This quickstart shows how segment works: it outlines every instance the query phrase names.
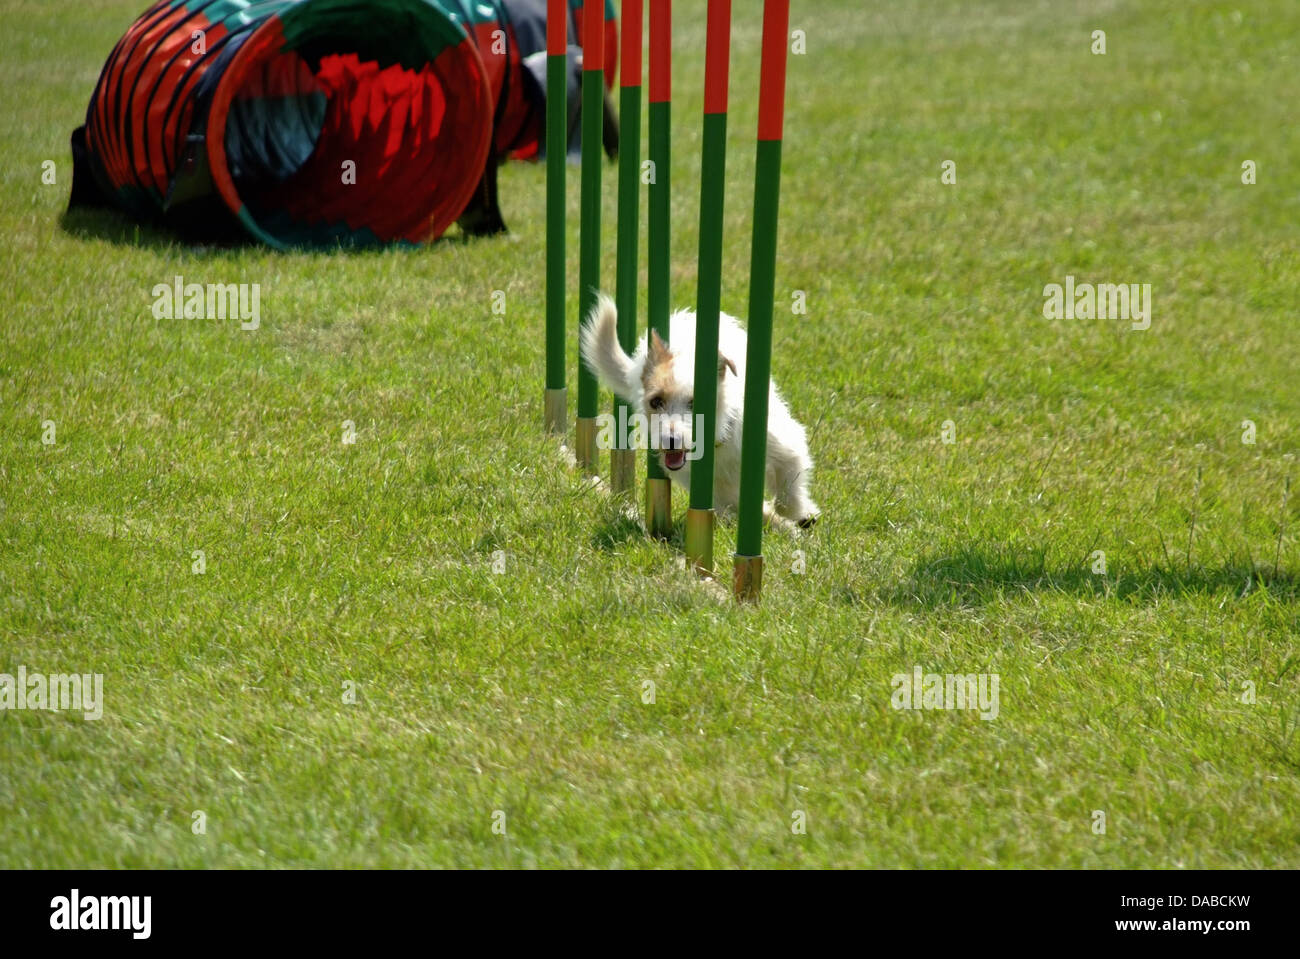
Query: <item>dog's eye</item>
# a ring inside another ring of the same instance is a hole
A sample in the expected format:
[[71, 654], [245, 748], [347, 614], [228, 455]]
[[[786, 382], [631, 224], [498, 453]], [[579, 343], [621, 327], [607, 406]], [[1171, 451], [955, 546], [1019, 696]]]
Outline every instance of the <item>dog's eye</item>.
[[663, 398], [659, 396], [653, 396], [650, 400], [648, 405], [651, 409], [656, 410], [662, 409], [664, 404]]
[[693, 397], [688, 399], [686, 404], [689, 410], [693, 410]]

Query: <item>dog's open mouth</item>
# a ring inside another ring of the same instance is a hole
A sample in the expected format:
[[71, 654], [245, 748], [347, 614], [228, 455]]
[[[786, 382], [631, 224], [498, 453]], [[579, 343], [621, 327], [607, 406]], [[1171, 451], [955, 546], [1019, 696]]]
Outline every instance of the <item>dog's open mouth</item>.
[[663, 463], [666, 469], [673, 471], [681, 469], [685, 462], [686, 455], [684, 450], [680, 449], [663, 450]]

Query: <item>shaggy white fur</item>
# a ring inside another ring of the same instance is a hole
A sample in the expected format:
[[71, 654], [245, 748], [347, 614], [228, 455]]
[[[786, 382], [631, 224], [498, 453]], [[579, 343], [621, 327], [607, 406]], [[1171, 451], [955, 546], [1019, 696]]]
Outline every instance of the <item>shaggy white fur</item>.
[[[678, 310], [670, 319], [670, 344], [663, 344], [654, 333], [648, 348], [644, 339], [630, 357], [621, 347], [617, 333], [617, 309], [612, 299], [602, 293], [581, 331], [581, 356], [603, 384], [646, 416], [648, 422], [658, 425], [657, 448], [664, 467], [675, 484], [689, 489], [693, 442], [693, 414], [696, 314], [690, 310]], [[747, 335], [736, 319], [724, 313], [720, 315], [714, 491], [714, 507], [720, 511], [735, 510], [739, 494]], [[804, 428], [790, 413], [774, 384], [770, 384], [766, 460], [766, 489], [772, 496], [776, 513], [804, 527], [812, 526], [821, 512], [808, 493], [813, 466]]]

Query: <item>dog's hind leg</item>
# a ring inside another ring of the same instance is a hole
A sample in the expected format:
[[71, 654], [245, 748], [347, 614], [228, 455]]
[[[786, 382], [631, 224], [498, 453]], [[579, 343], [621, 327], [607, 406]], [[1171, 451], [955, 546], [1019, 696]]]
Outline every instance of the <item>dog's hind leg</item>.
[[802, 528], [808, 528], [815, 524], [820, 515], [820, 510], [809, 494], [812, 468], [811, 458], [799, 451], [775, 443], [770, 445], [767, 482], [773, 493], [776, 511]]

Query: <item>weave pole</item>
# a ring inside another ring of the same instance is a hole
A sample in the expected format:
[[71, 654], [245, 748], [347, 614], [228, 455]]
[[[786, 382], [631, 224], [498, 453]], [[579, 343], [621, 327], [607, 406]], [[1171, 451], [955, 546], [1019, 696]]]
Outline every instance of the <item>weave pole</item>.
[[[586, 0], [583, 7], [583, 62], [581, 118], [581, 179], [579, 293], [579, 327], [595, 305], [600, 279], [601, 177], [601, 157], [603, 124], [604, 0]], [[579, 357], [576, 438], [576, 457], [578, 466], [590, 474], [598, 473], [597, 444], [598, 385], [594, 374]]]
[[567, 119], [567, 56], [568, 0], [548, 0], [547, 17], [547, 93], [545, 150], [547, 159], [546, 250], [546, 342], [544, 410], [545, 429], [548, 433], [564, 436], [567, 432], [567, 393], [565, 351], [565, 299], [566, 287], [565, 246]]
[[733, 591], [738, 601], [756, 602], [760, 598], [762, 575], [762, 512], [765, 476], [767, 430], [784, 106], [788, 45], [789, 0], [765, 0], [764, 5], [749, 302], [749, 318], [737, 538], [733, 572]]
[[[671, 0], [650, 0], [649, 12], [648, 126], [650, 171], [648, 218], [648, 318], [647, 341], [654, 330], [667, 343], [670, 339], [670, 231], [671, 61]], [[672, 533], [671, 483], [653, 450], [647, 454], [646, 527], [651, 536], [667, 539]]]
[[689, 505], [686, 520], [684, 548], [687, 562], [703, 575], [712, 575], [715, 516], [713, 502], [717, 391], [719, 375], [718, 341], [720, 308], [731, 5], [730, 0], [709, 0], [707, 10], [705, 76], [697, 288], [693, 411], [698, 428], [692, 432], [697, 457], [691, 467]]
[[[621, 9], [622, 27], [620, 66], [620, 142], [619, 151], [616, 286], [615, 298], [618, 314], [618, 338], [623, 349], [629, 354], [635, 352], [637, 332], [638, 245], [640, 191], [639, 183], [643, 0], [623, 0]], [[627, 424], [634, 409], [616, 396], [613, 409], [616, 441], [611, 457], [611, 488], [614, 494], [633, 495], [636, 483], [636, 452], [628, 446]]]

